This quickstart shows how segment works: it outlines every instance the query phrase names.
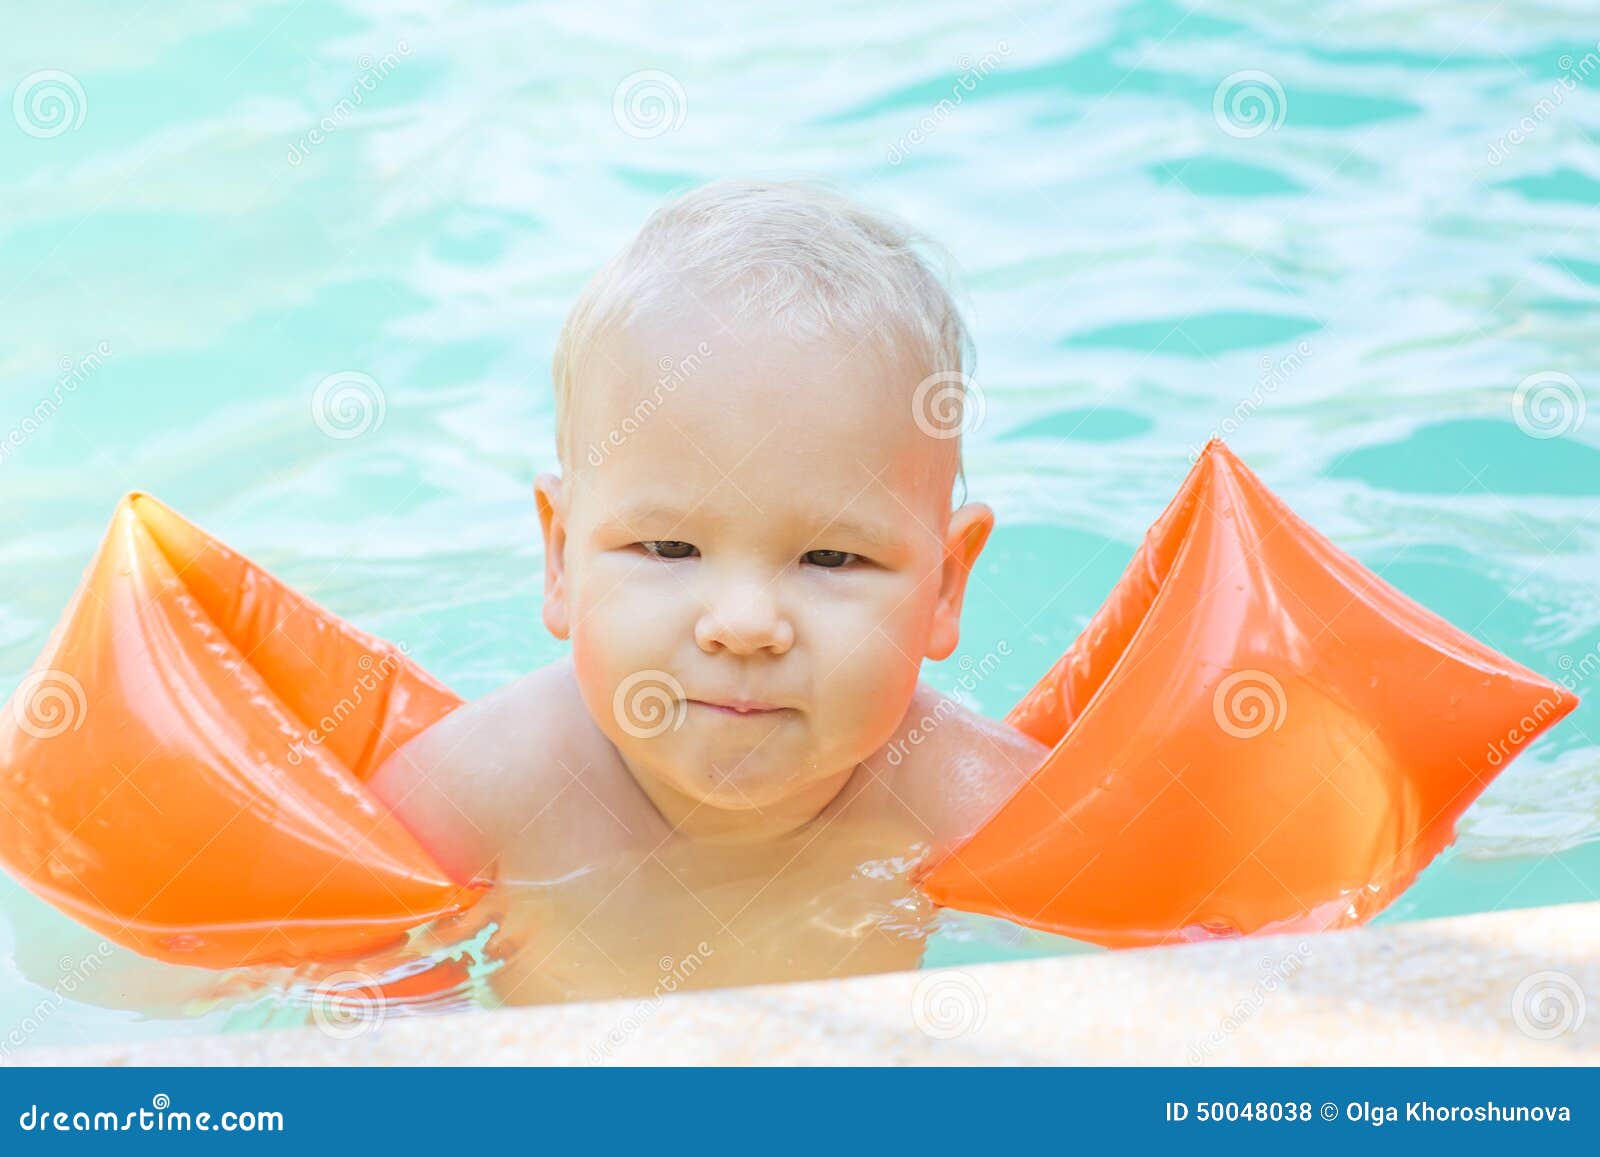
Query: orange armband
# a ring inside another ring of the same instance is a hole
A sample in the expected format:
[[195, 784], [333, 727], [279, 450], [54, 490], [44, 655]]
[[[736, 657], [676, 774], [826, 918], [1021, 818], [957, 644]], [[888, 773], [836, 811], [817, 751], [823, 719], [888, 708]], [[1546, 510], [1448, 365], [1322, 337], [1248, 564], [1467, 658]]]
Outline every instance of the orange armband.
[[1265, 932], [1322, 929], [1360, 923], [1387, 906], [1454, 837], [1456, 820], [1513, 756], [1577, 705], [1577, 697], [1487, 647], [1398, 592], [1300, 520], [1220, 442], [1211, 442], [1107, 599], [1069, 650], [1011, 712], [1006, 721], [1053, 748], [1040, 770], [970, 840], [931, 868], [922, 885], [934, 901], [1112, 947]]

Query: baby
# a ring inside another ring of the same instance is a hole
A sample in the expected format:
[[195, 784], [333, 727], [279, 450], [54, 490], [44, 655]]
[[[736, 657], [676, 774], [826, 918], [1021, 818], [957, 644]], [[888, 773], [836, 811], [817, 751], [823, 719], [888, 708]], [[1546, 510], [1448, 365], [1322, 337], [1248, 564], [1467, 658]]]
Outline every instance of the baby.
[[567, 318], [553, 358], [560, 475], [541, 474], [534, 485], [545, 548], [543, 622], [572, 654], [460, 709], [397, 752], [370, 784], [456, 878], [494, 878], [497, 886], [475, 919], [494, 918], [500, 997], [522, 1003], [915, 967], [931, 913], [910, 882], [917, 866], [954, 848], [1022, 785], [1047, 752], [1033, 740], [964, 709], [918, 681], [921, 662], [953, 654], [968, 577], [995, 522], [980, 502], [953, 508], [967, 335], [953, 302], [904, 229], [808, 184], [717, 182], [664, 207], [584, 289]]

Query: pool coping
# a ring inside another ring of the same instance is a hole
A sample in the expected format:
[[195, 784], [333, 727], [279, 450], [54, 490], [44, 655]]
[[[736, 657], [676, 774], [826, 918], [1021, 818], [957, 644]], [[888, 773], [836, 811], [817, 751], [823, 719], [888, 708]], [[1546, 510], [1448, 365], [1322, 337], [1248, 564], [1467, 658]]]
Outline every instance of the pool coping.
[[1600, 986], [1600, 902], [1430, 920], [1306, 936], [1291, 935], [664, 996], [657, 998], [383, 1018], [333, 1026], [19, 1052], [8, 1063], [19, 1065], [594, 1065], [1039, 1064], [1547, 1065], [1600, 1064]]

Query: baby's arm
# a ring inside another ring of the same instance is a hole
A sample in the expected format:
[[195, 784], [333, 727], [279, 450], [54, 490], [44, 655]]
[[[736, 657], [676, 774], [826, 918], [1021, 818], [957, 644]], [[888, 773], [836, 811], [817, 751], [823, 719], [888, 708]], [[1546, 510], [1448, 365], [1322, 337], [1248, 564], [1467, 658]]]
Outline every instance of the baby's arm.
[[563, 660], [533, 672], [452, 713], [396, 751], [374, 774], [368, 784], [456, 881], [502, 878], [509, 872], [559, 875], [578, 868], [613, 842], [612, 822], [601, 805], [607, 791], [615, 791], [614, 751], [590, 719], [572, 676], [570, 660]]

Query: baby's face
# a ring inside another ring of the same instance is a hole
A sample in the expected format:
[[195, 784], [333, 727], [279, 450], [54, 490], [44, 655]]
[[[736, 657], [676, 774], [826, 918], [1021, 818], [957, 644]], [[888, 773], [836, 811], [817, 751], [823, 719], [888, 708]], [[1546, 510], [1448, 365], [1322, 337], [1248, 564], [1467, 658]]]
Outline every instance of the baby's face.
[[993, 513], [977, 503], [950, 512], [956, 443], [927, 433], [913, 417], [913, 397], [925, 371], [871, 351], [876, 344], [823, 339], [797, 342], [747, 325], [730, 333], [707, 311], [637, 322], [590, 356], [571, 403], [572, 474], [540, 477], [539, 494], [547, 546], [545, 622], [558, 637], [571, 637], [576, 672], [588, 709], [648, 791], [665, 787], [689, 807], [737, 811], [778, 809], [848, 771], [891, 738], [913, 697], [922, 658], [944, 658], [954, 649], [967, 572], [992, 527]]

